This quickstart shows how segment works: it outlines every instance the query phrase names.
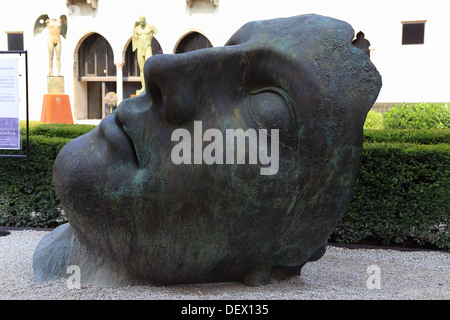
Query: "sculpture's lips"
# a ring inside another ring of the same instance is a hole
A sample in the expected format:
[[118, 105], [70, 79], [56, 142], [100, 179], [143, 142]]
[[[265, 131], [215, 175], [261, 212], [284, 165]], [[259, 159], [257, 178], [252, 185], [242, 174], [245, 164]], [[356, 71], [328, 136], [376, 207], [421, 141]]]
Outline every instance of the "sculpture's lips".
[[100, 134], [103, 134], [104, 138], [112, 149], [115, 155], [123, 160], [130, 160], [134, 162], [138, 166], [137, 154], [132, 140], [128, 134], [124, 131], [123, 126], [116, 114], [111, 114], [113, 115], [108, 116], [102, 120], [99, 126]]

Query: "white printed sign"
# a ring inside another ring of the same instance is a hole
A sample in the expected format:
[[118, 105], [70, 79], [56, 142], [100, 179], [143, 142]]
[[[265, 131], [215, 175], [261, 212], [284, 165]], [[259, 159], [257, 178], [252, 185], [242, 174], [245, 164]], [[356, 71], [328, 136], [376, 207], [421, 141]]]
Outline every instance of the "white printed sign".
[[16, 150], [20, 149], [19, 109], [19, 82], [18, 59], [0, 59], [0, 149], [5, 149]]

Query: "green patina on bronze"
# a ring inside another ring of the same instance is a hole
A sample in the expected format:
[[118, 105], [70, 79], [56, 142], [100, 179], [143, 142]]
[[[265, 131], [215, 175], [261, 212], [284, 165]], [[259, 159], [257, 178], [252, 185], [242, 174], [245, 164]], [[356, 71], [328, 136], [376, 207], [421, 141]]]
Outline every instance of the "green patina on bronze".
[[[157, 55], [147, 60], [144, 70], [146, 92], [135, 98], [123, 101], [114, 114], [104, 119], [96, 129], [66, 145], [54, 164], [54, 184], [70, 222], [45, 237], [37, 247], [34, 258], [36, 281], [49, 281], [65, 275], [67, 265], [80, 265], [82, 282], [103, 285], [153, 284], [160, 285], [224, 281], [242, 281], [248, 285], [260, 285], [298, 274], [305, 263], [319, 259], [325, 251], [326, 242], [352, 197], [352, 188], [362, 146], [364, 121], [381, 88], [381, 78], [367, 55], [351, 43], [355, 33], [348, 23], [316, 14], [248, 23], [236, 32], [224, 47], [205, 49], [178, 55]], [[261, 165], [241, 164], [174, 164], [170, 153], [177, 143], [170, 139], [174, 130], [182, 128], [194, 135], [194, 121], [201, 121], [203, 129], [217, 128], [225, 137], [227, 129], [256, 129], [279, 129], [279, 161], [277, 174], [260, 175]]]

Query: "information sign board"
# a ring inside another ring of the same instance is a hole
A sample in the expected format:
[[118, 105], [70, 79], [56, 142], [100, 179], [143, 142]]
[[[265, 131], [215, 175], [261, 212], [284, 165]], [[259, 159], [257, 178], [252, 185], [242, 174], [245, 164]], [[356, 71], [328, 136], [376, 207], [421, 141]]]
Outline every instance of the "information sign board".
[[0, 149], [13, 150], [20, 150], [20, 145], [19, 113], [19, 81], [18, 58], [9, 58], [7, 59], [0, 59]]

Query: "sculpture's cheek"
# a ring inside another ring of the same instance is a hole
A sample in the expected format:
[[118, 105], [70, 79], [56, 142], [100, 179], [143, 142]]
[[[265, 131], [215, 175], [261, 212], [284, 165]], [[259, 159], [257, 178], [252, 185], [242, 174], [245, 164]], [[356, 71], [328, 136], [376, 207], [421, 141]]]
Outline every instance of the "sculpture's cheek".
[[[70, 142], [62, 149], [55, 161], [53, 172], [54, 185], [57, 193], [63, 205], [64, 212], [74, 228], [81, 236], [86, 235], [86, 239], [81, 239], [100, 246], [101, 250], [109, 251], [120, 243], [128, 243], [132, 229], [132, 222], [128, 212], [133, 209], [133, 192], [129, 187], [130, 183], [137, 172], [135, 160], [129, 158], [130, 152], [120, 153], [114, 146], [106, 142], [101, 128], [97, 127], [93, 131]], [[117, 230], [114, 234], [105, 235], [104, 230]], [[121, 148], [131, 148], [125, 146], [122, 141]], [[116, 137], [119, 144], [121, 143], [120, 138]], [[123, 254], [119, 249], [116, 254]], [[116, 236], [120, 234], [120, 239]]]

